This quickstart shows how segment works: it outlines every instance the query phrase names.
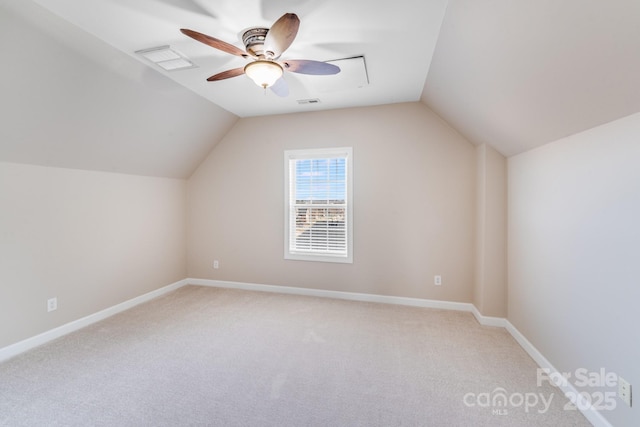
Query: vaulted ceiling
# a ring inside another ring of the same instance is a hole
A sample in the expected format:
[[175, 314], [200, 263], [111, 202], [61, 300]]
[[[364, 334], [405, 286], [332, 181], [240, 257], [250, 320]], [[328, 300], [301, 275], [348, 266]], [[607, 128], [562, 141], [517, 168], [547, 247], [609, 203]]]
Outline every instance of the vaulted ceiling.
[[[187, 177], [212, 147], [241, 117], [418, 101], [424, 102], [474, 144], [486, 143], [509, 156], [640, 111], [640, 3], [636, 0], [397, 0], [393, 2], [284, 0], [0, 0], [0, 49], [4, 61], [0, 71], [0, 112], [4, 124], [0, 129], [0, 161], [7, 161], [180, 178]], [[223, 70], [241, 66], [247, 61], [211, 48], [180, 34], [179, 28], [191, 28], [242, 47], [241, 31], [252, 26], [269, 26], [286, 11], [300, 16], [300, 31], [285, 55], [288, 59], [340, 60], [363, 55], [364, 61], [338, 61], [344, 72], [336, 76], [308, 76], [285, 72], [291, 95], [282, 99], [257, 87], [244, 76], [212, 83], [205, 78]], [[164, 71], [134, 52], [167, 44], [191, 60], [197, 67], [178, 71]], [[298, 100], [312, 98], [321, 102], [301, 105]]]

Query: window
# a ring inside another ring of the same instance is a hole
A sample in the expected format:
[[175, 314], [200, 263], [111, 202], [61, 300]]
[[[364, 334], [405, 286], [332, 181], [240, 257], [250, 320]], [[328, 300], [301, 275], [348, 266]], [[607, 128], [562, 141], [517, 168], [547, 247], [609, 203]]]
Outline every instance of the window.
[[290, 150], [285, 152], [285, 259], [352, 263], [353, 232], [352, 217], [352, 148], [339, 148], [308, 150]]

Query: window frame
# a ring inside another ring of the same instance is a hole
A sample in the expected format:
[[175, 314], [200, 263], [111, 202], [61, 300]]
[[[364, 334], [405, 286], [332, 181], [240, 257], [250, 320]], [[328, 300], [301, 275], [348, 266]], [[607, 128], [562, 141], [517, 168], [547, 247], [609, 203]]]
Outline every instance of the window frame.
[[[335, 148], [284, 150], [284, 260], [294, 260], [339, 263], [353, 263], [353, 151], [352, 147], [339, 147]], [[295, 228], [295, 218], [293, 218], [294, 224], [291, 224], [292, 201], [293, 191], [291, 175], [292, 171], [291, 162], [296, 160], [313, 159], [325, 159], [327, 158], [345, 158], [345, 173], [346, 177], [345, 188], [345, 221], [346, 255], [308, 252], [309, 251], [300, 252], [293, 250], [290, 245], [291, 230]]]

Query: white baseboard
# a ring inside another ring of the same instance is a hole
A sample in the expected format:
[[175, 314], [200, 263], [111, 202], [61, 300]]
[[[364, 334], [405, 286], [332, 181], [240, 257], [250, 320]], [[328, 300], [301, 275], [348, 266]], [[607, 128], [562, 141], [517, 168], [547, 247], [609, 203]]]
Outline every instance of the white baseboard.
[[35, 336], [0, 349], [0, 362], [6, 360], [26, 351], [34, 348], [65, 335], [85, 327], [155, 298], [188, 284], [186, 280], [183, 280], [134, 298], [87, 316], [55, 328]]
[[475, 305], [471, 304], [472, 309], [470, 310], [478, 322], [479, 323], [484, 326], [506, 327], [506, 319], [497, 317], [486, 316], [482, 315]]
[[[561, 373], [526, 339], [524, 335], [507, 320], [505, 318], [505, 328], [537, 364], [541, 368], [548, 369], [548, 375], [555, 377]], [[578, 408], [581, 412], [591, 423], [595, 427], [612, 427], [610, 423], [606, 420], [600, 412], [592, 407], [589, 402], [582, 401]], [[559, 386], [564, 395], [576, 396], [577, 398], [582, 399], [582, 397], [577, 389], [568, 381], [566, 383]], [[587, 407], [589, 409], [580, 409]]]
[[236, 289], [269, 292], [298, 295], [319, 297], [366, 302], [371, 302], [440, 309], [471, 312], [473, 305], [469, 303], [464, 303], [412, 298], [348, 292], [304, 288], [284, 286], [267, 285], [247, 283], [189, 278], [187, 282], [194, 285]]
[[188, 284], [204, 286], [279, 293], [367, 302], [371, 302], [429, 308], [471, 312], [480, 324], [488, 326], [504, 326], [505, 319], [483, 316], [472, 303], [465, 303], [371, 294], [282, 286], [189, 278], [177, 282], [74, 321], [19, 342], [0, 349], [0, 362], [8, 359], [26, 351], [92, 324], [181, 287]]
[[403, 297], [336, 291], [314, 289], [284, 286], [280, 286], [202, 279], [189, 278], [185, 280], [190, 284], [204, 286], [279, 293], [330, 298], [356, 301], [381, 303], [460, 311], [471, 312], [480, 324], [486, 326], [506, 327], [505, 318], [490, 317], [482, 315], [476, 307], [470, 303], [465, 303]]

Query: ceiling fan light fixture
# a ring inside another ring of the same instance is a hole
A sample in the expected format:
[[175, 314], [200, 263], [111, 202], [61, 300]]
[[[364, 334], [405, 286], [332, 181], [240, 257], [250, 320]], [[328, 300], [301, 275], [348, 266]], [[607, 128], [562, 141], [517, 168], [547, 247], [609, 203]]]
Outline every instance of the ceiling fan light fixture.
[[250, 78], [259, 86], [265, 89], [272, 86], [283, 74], [283, 68], [276, 62], [264, 60], [257, 60], [246, 65], [244, 69], [245, 74]]

